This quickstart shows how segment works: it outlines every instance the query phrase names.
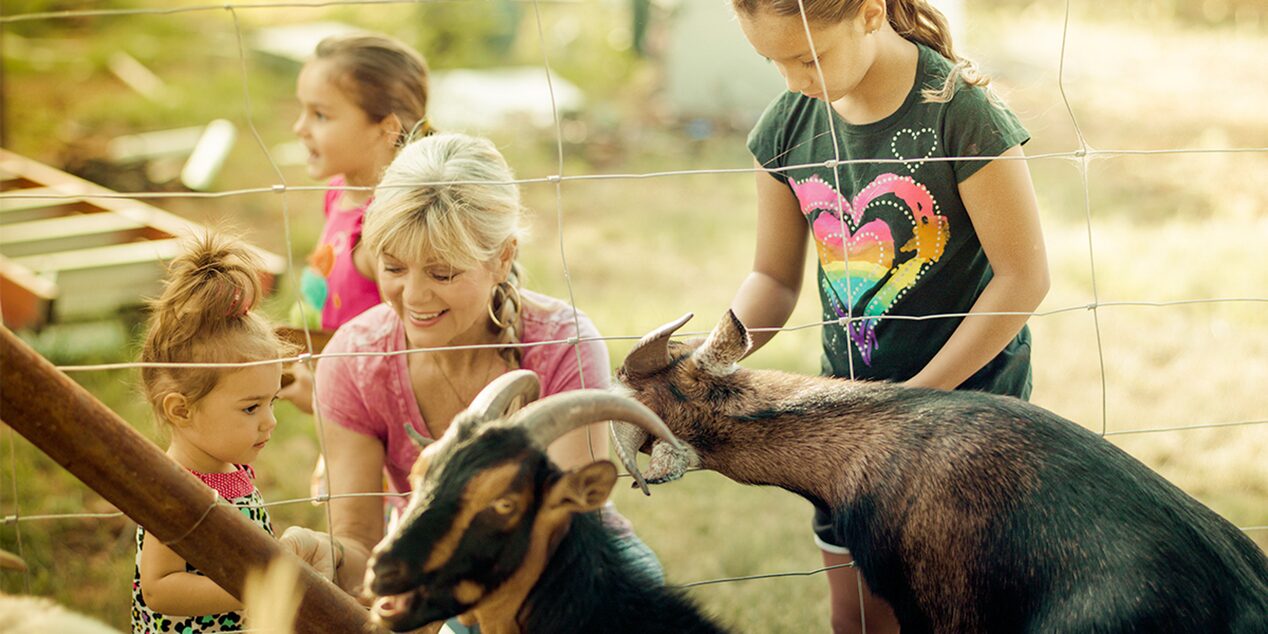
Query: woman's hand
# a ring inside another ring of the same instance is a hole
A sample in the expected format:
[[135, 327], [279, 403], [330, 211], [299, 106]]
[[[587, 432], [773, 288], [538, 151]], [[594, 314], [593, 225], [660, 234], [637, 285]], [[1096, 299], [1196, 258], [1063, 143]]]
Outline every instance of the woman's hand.
[[340, 542], [331, 538], [330, 534], [320, 533], [302, 527], [292, 526], [287, 528], [278, 540], [281, 545], [301, 558], [327, 579], [333, 579], [343, 559], [344, 548]]
[[331, 487], [330, 502], [331, 531], [345, 548], [344, 559], [338, 570], [337, 584], [354, 596], [358, 596], [365, 576], [365, 566], [373, 548], [384, 536], [384, 503], [382, 497], [357, 494], [383, 493], [383, 472], [386, 461], [384, 447], [380, 439], [352, 431], [335, 421], [327, 419], [320, 429], [325, 449], [325, 461]]

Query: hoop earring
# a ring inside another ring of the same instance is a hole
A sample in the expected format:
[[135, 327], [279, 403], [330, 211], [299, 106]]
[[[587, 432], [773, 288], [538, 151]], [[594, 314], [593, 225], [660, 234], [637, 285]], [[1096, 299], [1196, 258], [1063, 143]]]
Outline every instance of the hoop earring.
[[[521, 309], [522, 303], [522, 298], [516, 285], [509, 282], [501, 282], [492, 289], [488, 309], [490, 319], [494, 326], [501, 330], [507, 330], [512, 326]], [[505, 323], [494, 313], [494, 306], [497, 302], [504, 305], [508, 304], [513, 305], [511, 323]], [[501, 297], [501, 302], [497, 301], [499, 293]]]

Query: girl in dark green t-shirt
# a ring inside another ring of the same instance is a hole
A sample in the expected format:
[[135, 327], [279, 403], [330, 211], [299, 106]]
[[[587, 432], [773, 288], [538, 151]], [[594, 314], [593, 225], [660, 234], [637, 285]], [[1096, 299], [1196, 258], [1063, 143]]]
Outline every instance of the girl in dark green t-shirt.
[[[976, 389], [1027, 398], [1030, 392], [1030, 337], [1024, 322], [1048, 291], [1048, 273], [1034, 190], [1020, 146], [1030, 138], [1018, 120], [985, 89], [986, 80], [953, 52], [944, 17], [923, 0], [733, 0], [741, 29], [758, 54], [774, 63], [790, 90], [774, 100], [750, 134], [748, 145], [757, 162], [758, 238], [754, 266], [732, 302], [735, 312], [750, 329], [784, 326], [800, 293], [807, 234], [812, 237], [818, 261], [817, 283], [823, 311], [823, 362], [825, 374], [945, 389]], [[858, 580], [850, 567], [829, 571], [834, 630], [856, 629], [864, 611], [869, 631], [897, 630], [892, 611], [868, 592], [860, 608]], [[821, 510], [816, 517], [816, 538], [828, 566], [852, 561], [833, 531], [834, 518]], [[773, 335], [754, 332], [754, 349]]]

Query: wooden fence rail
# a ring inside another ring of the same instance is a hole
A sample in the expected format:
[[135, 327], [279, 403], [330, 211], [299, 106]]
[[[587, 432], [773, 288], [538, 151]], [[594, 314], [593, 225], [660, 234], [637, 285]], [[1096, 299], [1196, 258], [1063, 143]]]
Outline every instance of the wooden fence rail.
[[[240, 598], [248, 570], [264, 568], [272, 558], [290, 555], [234, 507], [214, 503], [214, 493], [84, 389], [57, 369], [8, 330], [0, 326], [0, 419], [234, 596]], [[382, 632], [369, 621], [368, 612], [351, 597], [306, 566], [302, 566], [299, 582], [304, 594], [296, 627], [304, 633]], [[137, 481], [147, 482], [145, 487], [134, 486]]]

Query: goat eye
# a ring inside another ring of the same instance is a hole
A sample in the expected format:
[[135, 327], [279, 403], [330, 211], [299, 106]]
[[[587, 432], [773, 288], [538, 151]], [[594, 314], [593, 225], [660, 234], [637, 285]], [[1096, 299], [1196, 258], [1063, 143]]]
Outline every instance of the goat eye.
[[495, 512], [501, 515], [507, 515], [515, 511], [517, 506], [515, 501], [510, 498], [500, 498], [491, 505]]

